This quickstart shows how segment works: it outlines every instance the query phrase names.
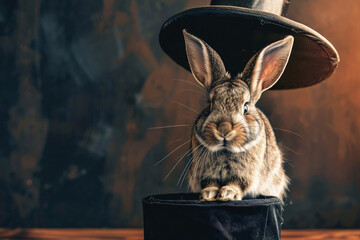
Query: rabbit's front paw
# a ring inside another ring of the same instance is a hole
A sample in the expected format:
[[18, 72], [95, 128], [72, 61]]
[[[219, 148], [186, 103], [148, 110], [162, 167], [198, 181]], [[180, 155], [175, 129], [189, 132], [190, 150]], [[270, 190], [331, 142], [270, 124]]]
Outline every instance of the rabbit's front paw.
[[211, 186], [207, 187], [201, 190], [201, 201], [215, 201], [219, 190], [219, 187], [215, 186]]
[[242, 192], [239, 186], [233, 185], [228, 185], [221, 187], [217, 197], [217, 200], [224, 201], [241, 200], [242, 198]]

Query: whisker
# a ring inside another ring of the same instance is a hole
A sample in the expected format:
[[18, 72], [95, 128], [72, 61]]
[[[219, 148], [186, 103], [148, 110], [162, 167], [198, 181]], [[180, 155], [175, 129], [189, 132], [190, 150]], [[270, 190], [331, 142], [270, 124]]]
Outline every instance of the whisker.
[[173, 171], [181, 161], [191, 150], [191, 147], [177, 162], [170, 171], [165, 177], [163, 180], [164, 181], [168, 178]]
[[[193, 160], [195, 155], [192, 156], [192, 157], [186, 165], [182, 173], [179, 178], [178, 183], [177, 181], [177, 186], [179, 186], [180, 180], [181, 182], [180, 187], [181, 187], [183, 182], [190, 167], [190, 163], [191, 164]], [[194, 152], [202, 145], [199, 145], [193, 149], [191, 150]], [[188, 154], [189, 155], [191, 152]], [[182, 179], [182, 182], [181, 180]]]
[[181, 189], [181, 187], [185, 178], [186, 174], [188, 171], [192, 162], [193, 158], [192, 157], [186, 165], [182, 173], [179, 178], [179, 179], [177, 183], [177, 187], [178, 185]]
[[194, 167], [194, 172], [195, 178], [198, 173], [198, 169], [201, 161], [200, 159], [204, 153], [203, 151], [205, 148], [206, 147], [202, 145], [198, 145], [201, 146], [200, 150], [199, 148], [194, 157], [194, 159], [197, 158], [197, 160]]
[[191, 141], [192, 140], [189, 140], [185, 142], [176, 148], [163, 158], [155, 164], [153, 166], [155, 167], [156, 166], [163, 161], [177, 150], [183, 146]]
[[179, 92], [193, 92], [201, 94], [201, 95], [206, 97], [205, 93], [191, 89], [183, 89], [181, 90], [176, 90]]
[[172, 80], [184, 82], [192, 85], [197, 87], [198, 88], [202, 90], [204, 90], [204, 88], [203, 88], [197, 84], [193, 83], [193, 82], [182, 79], [174, 79]]
[[273, 127], [274, 130], [279, 130], [285, 132], [291, 133], [301, 138], [303, 138], [303, 136], [297, 133], [290, 130], [279, 128]]
[[199, 162], [200, 162], [199, 160], [202, 154], [202, 152], [204, 148], [204, 146], [200, 145], [198, 145], [202, 148], [198, 149], [199, 150], [195, 153], [194, 157], [195, 161], [194, 170], [193, 172], [194, 178], [197, 178], [198, 170]]
[[205, 150], [205, 152], [202, 152], [199, 157], [199, 158], [198, 162], [197, 160], [196, 173], [199, 173], [198, 177], [199, 184], [201, 181], [201, 174], [199, 174], [203, 171], [199, 171], [202, 170], [202, 166], [199, 165], [204, 161], [199, 159], [202, 158], [203, 158], [203, 159], [208, 157], [208, 152], [210, 151], [206, 149], [204, 145], [203, 148], [202, 147], [201, 151]]
[[[211, 154], [210, 150], [208, 150], [208, 149], [204, 147], [205, 153], [205, 154], [204, 158], [206, 159], [210, 158]], [[199, 169], [201, 173], [203, 172], [204, 164], [203, 165], [204, 161], [201, 161], [202, 165], [201, 163], [201, 167], [199, 163], [199, 168], [201, 169]], [[199, 183], [201, 183], [201, 176], [203, 175], [199, 174]]]
[[195, 113], [202, 115], [202, 114], [195, 110], [181, 103], [174, 100], [170, 100], [173, 102], [190, 110], [194, 112]]
[[152, 127], [148, 128], [149, 130], [160, 129], [168, 128], [183, 127], [187, 127], [190, 125], [180, 124], [178, 125], [170, 125], [166, 126]]
[[294, 168], [295, 167], [291, 164], [290, 160], [283, 158], [283, 160], [285, 160], [290, 166]]
[[290, 148], [286, 146], [282, 145], [281, 147], [285, 148], [290, 151], [297, 155], [301, 156], [302, 154], [297, 152]]

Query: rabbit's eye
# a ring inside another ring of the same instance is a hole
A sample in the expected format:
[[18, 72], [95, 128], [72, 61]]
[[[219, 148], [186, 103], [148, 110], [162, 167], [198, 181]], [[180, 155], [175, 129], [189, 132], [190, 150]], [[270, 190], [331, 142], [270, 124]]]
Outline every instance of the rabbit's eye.
[[248, 108], [248, 102], [244, 104], [244, 109], [243, 107], [244, 111], [243, 109], [244, 113], [244, 114], [248, 114], [248, 110], [249, 106]]

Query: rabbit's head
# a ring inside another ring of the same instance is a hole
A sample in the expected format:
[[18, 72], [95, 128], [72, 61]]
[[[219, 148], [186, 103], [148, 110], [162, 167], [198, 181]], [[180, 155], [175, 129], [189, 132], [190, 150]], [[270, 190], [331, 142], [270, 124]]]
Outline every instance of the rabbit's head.
[[243, 72], [234, 77], [227, 73], [223, 62], [217, 52], [206, 43], [200, 39], [183, 30], [187, 56], [192, 74], [199, 84], [206, 88], [208, 95], [209, 104], [202, 112], [195, 123], [193, 135], [198, 141], [202, 145], [212, 152], [224, 150], [237, 153], [246, 151], [256, 144], [262, 139], [264, 139], [264, 124], [258, 110], [255, 106], [260, 97], [262, 92], [272, 87], [278, 80], [281, 76], [288, 62], [293, 44], [293, 36], [288, 36], [282, 40], [271, 44], [252, 57], [246, 66]]

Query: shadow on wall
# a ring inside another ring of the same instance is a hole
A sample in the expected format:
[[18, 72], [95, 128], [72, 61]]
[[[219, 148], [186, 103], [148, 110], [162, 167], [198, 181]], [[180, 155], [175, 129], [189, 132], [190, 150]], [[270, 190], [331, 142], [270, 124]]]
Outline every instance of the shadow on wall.
[[[163, 179], [188, 149], [191, 126], [198, 112], [206, 103], [204, 91], [196, 85], [190, 74], [173, 63], [161, 50], [158, 43], [158, 33], [162, 23], [169, 17], [191, 6], [207, 5], [208, 1], [161, 0], [157, 1], [134, 0], [50, 1], [19, 1], [9, 0], [0, 2], [1, 91], [0, 160], [0, 227], [142, 227], [142, 197], [151, 194], [170, 192], [187, 191], [187, 186], [176, 187], [186, 161], [182, 161], [164, 182]], [[342, 61], [336, 74], [326, 82], [313, 87], [299, 90], [270, 92], [265, 94], [259, 106], [269, 117], [285, 153], [287, 171], [292, 180], [288, 204], [285, 208], [285, 228], [315, 227], [320, 228], [360, 228], [359, 187], [359, 149], [356, 141], [359, 136], [359, 97], [355, 63], [360, 62], [360, 51], [356, 51], [360, 36], [360, 29], [352, 28], [360, 4], [339, 2], [334, 0], [304, 1], [293, 1], [288, 16], [312, 27], [327, 37], [338, 48]], [[175, 125], [186, 125], [172, 128], [148, 129], [155, 126]], [[345, 37], [348, 32], [352, 32], [351, 45]], [[171, 153], [169, 157], [153, 168], [153, 165]]]

